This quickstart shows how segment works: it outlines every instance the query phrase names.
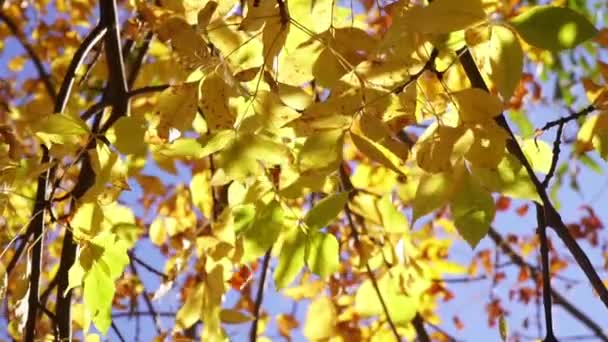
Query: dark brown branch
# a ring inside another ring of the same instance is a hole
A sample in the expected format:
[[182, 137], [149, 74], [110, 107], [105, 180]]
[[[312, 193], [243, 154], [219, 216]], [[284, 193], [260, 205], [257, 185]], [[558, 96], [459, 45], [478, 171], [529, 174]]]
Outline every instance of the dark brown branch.
[[[33, 216], [28, 226], [27, 230], [33, 238], [32, 254], [30, 264], [29, 290], [28, 301], [28, 310], [25, 328], [25, 341], [30, 342], [34, 341], [36, 334], [36, 324], [39, 306], [39, 289], [42, 264], [42, 254], [44, 238], [44, 214], [46, 206], [46, 189], [51, 170], [50, 169], [38, 175], [36, 198], [33, 211]], [[46, 162], [50, 159], [48, 149], [43, 147], [42, 163]]]
[[113, 313], [112, 316], [114, 318], [127, 318], [145, 316], [152, 316], [154, 315], [162, 317], [171, 317], [175, 318], [177, 314], [177, 312], [156, 312], [136, 311], [134, 312], [125, 312]]
[[421, 313], [416, 313], [416, 315], [412, 321], [412, 323], [415, 329], [418, 339], [419, 342], [429, 342], [431, 341], [429, 336], [424, 326], [424, 322], [420, 314]]
[[137, 257], [134, 253], [130, 252], [128, 252], [129, 257], [135, 262], [142, 266], [143, 267], [147, 270], [164, 279], [168, 279], [169, 278], [167, 275], [153, 267], [144, 261]]
[[170, 87], [170, 85], [166, 84], [161, 84], [163, 85], [149, 86], [143, 87], [135, 89], [129, 92], [128, 96], [130, 97], [134, 97], [155, 92], [159, 92], [164, 90]]
[[[578, 320], [590, 330], [601, 340], [605, 342], [608, 342], [608, 337], [601, 327], [588, 316], [571, 303], [567, 298], [554, 288], [552, 288], [551, 291], [552, 296], [556, 304], [561, 305], [564, 309], [567, 312]], [[508, 244], [501, 235], [497, 232], [495, 228], [490, 227], [488, 235], [496, 245], [499, 248], [510, 258], [512, 262], [522, 268], [528, 269], [534, 279], [538, 278], [538, 272], [536, 267], [530, 264]]]
[[128, 115], [129, 109], [129, 103], [128, 88], [125, 71], [124, 62], [120, 37], [120, 31], [118, 25], [118, 17], [116, 0], [100, 0], [100, 24], [107, 28], [108, 32], [104, 40], [105, 54], [108, 67], [108, 82], [103, 97], [104, 102], [109, 103], [112, 108], [112, 113], [100, 130], [100, 134], [108, 130], [118, 118]]
[[543, 289], [542, 289], [545, 318], [546, 335], [544, 341], [548, 342], [556, 341], [553, 329], [551, 285], [551, 279], [549, 259], [548, 241], [547, 240], [545, 216], [542, 205], [535, 203], [538, 227], [538, 233], [540, 241], [541, 265]]
[[543, 127], [538, 130], [542, 132], [552, 128], [556, 126], [564, 125], [569, 122], [577, 119], [583, 116], [587, 115], [596, 110], [596, 109], [593, 105], [589, 105], [589, 106], [579, 111], [580, 112], [573, 113], [565, 117], [555, 120], [547, 122]]
[[249, 336], [249, 341], [254, 342], [258, 339], [257, 338], [258, 323], [260, 318], [260, 313], [263, 300], [264, 291], [265, 283], [268, 271], [271, 254], [272, 246], [265, 254], [264, 256], [258, 290], [256, 296], [254, 307], [254, 319], [251, 325]]
[[11, 32], [23, 47], [27, 53], [34, 64], [34, 66], [37, 71], [39, 78], [43, 83], [47, 93], [53, 101], [57, 98], [57, 94], [51, 81], [49, 73], [47, 74], [41, 60], [34, 50], [32, 46], [24, 35], [19, 29], [15, 22], [3, 12], [0, 5], [0, 20], [4, 21], [7, 26]]
[[[390, 328], [397, 341], [400, 341], [401, 339], [396, 326], [390, 315], [387, 305], [383, 297], [374, 274], [368, 262], [365, 264], [366, 272], [371, 282], [378, 299], [382, 307]], [[359, 249], [361, 245], [359, 239], [359, 235], [352, 217], [353, 215], [347, 202], [344, 208], [349, 225], [350, 226], [355, 245]], [[351, 193], [353, 192], [354, 188], [349, 176], [347, 175], [343, 165], [341, 165], [339, 171], [341, 185], [344, 191]], [[362, 251], [358, 250], [359, 254], [363, 255]]]
[[[509, 136], [507, 143], [507, 150], [518, 159], [527, 172], [540, 198], [544, 208], [545, 218], [547, 225], [553, 228], [559, 237], [566, 246], [580, 267], [586, 275], [592, 286], [599, 296], [604, 305], [608, 308], [608, 290], [604, 284], [587, 256], [575, 239], [571, 236], [558, 211], [556, 210], [548, 196], [545, 189], [532, 168], [516, 139], [503, 114], [495, 118], [498, 125], [505, 129]], [[488, 89], [472, 56], [467, 48], [463, 48], [456, 53], [459, 55], [460, 62], [464, 69], [467, 76], [473, 87], [481, 89], [487, 92]]]

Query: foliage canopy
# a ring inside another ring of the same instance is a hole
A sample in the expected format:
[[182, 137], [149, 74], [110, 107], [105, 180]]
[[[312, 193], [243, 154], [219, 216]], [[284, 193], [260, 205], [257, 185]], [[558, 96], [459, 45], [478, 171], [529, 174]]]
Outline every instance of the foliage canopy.
[[[183, 338], [219, 341], [246, 330], [252, 340], [281, 336], [289, 340], [301, 335], [311, 340], [451, 340], [440, 307], [459, 293], [454, 280], [488, 279], [493, 287], [510, 282], [517, 294], [502, 300], [491, 295], [485, 306], [489, 325], [517, 341], [518, 326], [509, 332], [506, 305], [525, 305], [534, 300], [545, 305], [544, 334], [547, 341], [555, 340], [551, 312], [551, 297], [596, 337], [608, 341], [607, 333], [553, 286], [569, 263], [580, 268], [602, 303], [608, 307], [608, 291], [580, 244], [599, 250], [598, 236], [602, 223], [590, 205], [580, 223], [566, 223], [559, 210], [558, 190], [578, 186], [577, 174], [568, 174], [569, 163], [603, 172], [608, 154], [608, 66], [598, 59], [608, 46], [608, 29], [596, 29], [603, 3], [565, 0], [542, 5], [534, 1], [462, 0], [407, 1], [255, 0], [8, 1], [0, 1], [0, 49], [8, 62], [0, 92], [0, 195], [1, 227], [0, 284], [8, 337], [29, 341], [40, 338], [95, 340], [111, 331], [124, 341], [123, 319], [151, 318], [157, 340]], [[511, 212], [511, 199], [521, 204], [511, 215], [525, 217], [528, 206], [536, 209], [536, 223], [505, 238], [493, 224], [499, 212]], [[264, 297], [270, 295], [292, 305], [306, 303], [306, 314], [287, 309], [273, 317]], [[538, 105], [568, 107], [569, 114], [553, 121], [538, 118]], [[452, 252], [462, 240], [478, 251], [472, 260], [461, 261]], [[511, 280], [497, 260], [504, 255], [520, 275]], [[566, 124], [577, 128], [572, 138], [562, 138]], [[175, 300], [169, 313], [162, 304], [169, 296]], [[486, 236], [497, 246], [477, 247]], [[559, 240], [547, 239], [546, 228], [551, 227]], [[458, 316], [452, 317], [456, 330], [463, 327]]]

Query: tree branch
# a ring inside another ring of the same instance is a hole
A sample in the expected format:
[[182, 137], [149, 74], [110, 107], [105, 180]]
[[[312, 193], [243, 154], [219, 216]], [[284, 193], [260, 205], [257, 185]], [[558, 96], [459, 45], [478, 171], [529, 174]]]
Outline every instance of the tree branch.
[[565, 117], [555, 120], [547, 122], [543, 127], [538, 130], [538, 131], [542, 132], [552, 128], [556, 126], [562, 126], [569, 122], [577, 119], [583, 116], [587, 115], [596, 110], [596, 109], [593, 105], [589, 105], [589, 106], [579, 111], [580, 112], [573, 113]]
[[[36, 334], [36, 324], [39, 306], [39, 288], [42, 263], [42, 254], [44, 238], [44, 228], [46, 201], [46, 189], [51, 170], [50, 169], [38, 175], [38, 180], [36, 196], [33, 212], [33, 217], [30, 222], [27, 231], [31, 233], [33, 241], [32, 254], [30, 265], [29, 292], [28, 299], [28, 310], [25, 328], [25, 341], [30, 342], [34, 341]], [[44, 146], [43, 150], [42, 163], [50, 159], [48, 149]]]
[[424, 322], [420, 314], [421, 313], [416, 313], [416, 315], [413, 320], [412, 323], [416, 331], [416, 333], [418, 337], [418, 341], [421, 342], [429, 342], [431, 341], [429, 336], [424, 326]]
[[543, 303], [545, 318], [546, 335], [544, 341], [549, 342], [557, 341], [554, 334], [553, 327], [552, 313], [551, 280], [549, 259], [548, 240], [547, 242], [545, 215], [543, 211], [543, 207], [539, 204], [535, 203], [538, 227], [538, 233], [540, 241], [541, 264], [543, 289]]
[[258, 290], [257, 292], [254, 309], [254, 319], [251, 325], [249, 336], [249, 341], [254, 342], [257, 340], [257, 332], [258, 324], [260, 317], [260, 313], [261, 307], [263, 300], [264, 288], [270, 261], [272, 246], [264, 256], [261, 273]]
[[[560, 215], [553, 205], [547, 194], [543, 185], [539, 180], [518, 143], [503, 114], [495, 118], [496, 122], [509, 134], [509, 139], [507, 142], [507, 148], [510, 153], [514, 155], [526, 170], [538, 194], [541, 199], [547, 225], [553, 228], [559, 237], [567, 247], [587, 277], [603, 303], [608, 309], [608, 290], [595, 270], [592, 264], [585, 253], [577, 242], [570, 234]], [[462, 66], [473, 87], [488, 91], [488, 89], [474, 60], [469, 50], [465, 47], [457, 52]]]

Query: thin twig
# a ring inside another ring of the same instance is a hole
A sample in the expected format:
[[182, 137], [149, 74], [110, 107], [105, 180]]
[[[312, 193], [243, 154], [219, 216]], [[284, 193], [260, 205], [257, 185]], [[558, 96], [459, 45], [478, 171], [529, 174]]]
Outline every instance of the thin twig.
[[120, 331], [117, 326], [113, 321], [111, 324], [111, 327], [113, 331], [114, 331], [118, 338], [121, 342], [126, 342], [126, 340]]
[[254, 318], [250, 328], [249, 339], [251, 342], [255, 342], [257, 339], [257, 334], [258, 324], [260, 317], [260, 312], [263, 299], [265, 283], [271, 257], [271, 253], [272, 247], [271, 247], [264, 256], [261, 273], [258, 289], [254, 306], [254, 313], [253, 311]]
[[167, 279], [170, 277], [169, 276], [158, 270], [147, 263], [136, 256], [133, 252], [129, 251], [128, 254], [131, 259], [135, 262], [139, 264], [147, 270], [163, 278], [163, 279]]
[[[595, 333], [598, 338], [605, 342], [608, 342], [608, 337], [601, 327], [588, 316], [572, 304], [567, 298], [554, 288], [552, 288], [551, 291], [555, 303], [562, 306], [564, 310], [577, 319], [590, 330]], [[497, 232], [495, 228], [490, 227], [488, 235], [496, 245], [499, 248], [510, 258], [512, 262], [520, 267], [528, 269], [533, 278], [536, 279], [538, 275], [538, 272], [536, 267], [530, 264], [507, 243], [505, 239]]]
[[168, 84], [161, 84], [163, 85], [147, 86], [135, 89], [129, 92], [128, 95], [130, 97], [134, 97], [138, 96], [155, 92], [160, 92], [170, 87], [170, 85]]
[[569, 122], [577, 119], [583, 116], [587, 115], [596, 110], [596, 109], [593, 105], [589, 105], [589, 106], [579, 111], [580, 112], [573, 113], [565, 117], [548, 122], [541, 128], [537, 131], [543, 132], [556, 126], [562, 126]]
[[[372, 285], [385, 314], [387, 321], [392, 332], [397, 341], [400, 341], [401, 339], [396, 326], [390, 315], [387, 305], [383, 297], [374, 274], [368, 263], [365, 263], [366, 272], [372, 283]], [[361, 244], [360, 244], [358, 232], [355, 225], [352, 217], [352, 213], [347, 202], [344, 208], [349, 225], [350, 226], [355, 245], [359, 249]], [[350, 179], [345, 170], [343, 165], [341, 165], [339, 170], [342, 187], [344, 191], [351, 193], [354, 188]], [[363, 255], [362, 251], [358, 250], [359, 254]]]
[[552, 159], [549, 171], [545, 177], [542, 182], [542, 186], [546, 189], [547, 188], [552, 177], [554, 176], [558, 161], [559, 161], [560, 150], [561, 140], [563, 128], [565, 123], [561, 122], [558, 127], [553, 145], [552, 155]]

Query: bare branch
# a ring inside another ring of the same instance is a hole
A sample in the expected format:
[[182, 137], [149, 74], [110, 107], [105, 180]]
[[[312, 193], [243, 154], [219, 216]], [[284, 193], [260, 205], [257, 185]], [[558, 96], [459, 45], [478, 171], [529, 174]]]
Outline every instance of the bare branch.
[[272, 246], [264, 256], [261, 273], [258, 290], [257, 292], [254, 309], [254, 319], [251, 325], [249, 336], [249, 341], [254, 342], [257, 340], [257, 332], [258, 324], [260, 317], [260, 312], [263, 299], [264, 289], [271, 256]]

